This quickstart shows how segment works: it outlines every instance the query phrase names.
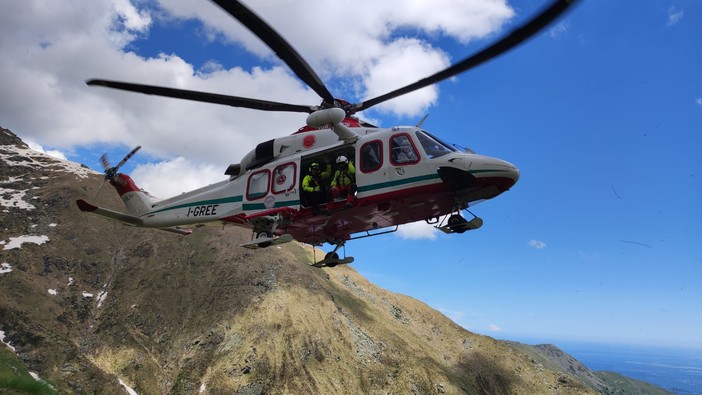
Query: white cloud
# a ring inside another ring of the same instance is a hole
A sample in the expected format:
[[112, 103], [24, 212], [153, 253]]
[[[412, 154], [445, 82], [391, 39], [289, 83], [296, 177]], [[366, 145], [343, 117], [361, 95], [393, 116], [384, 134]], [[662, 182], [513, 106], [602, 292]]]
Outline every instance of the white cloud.
[[227, 178], [223, 170], [210, 165], [204, 165], [195, 163], [182, 157], [178, 157], [172, 160], [140, 165], [135, 168], [131, 175], [137, 185], [155, 196], [166, 198], [206, 185], [221, 181]]
[[114, 0], [114, 5], [115, 9], [121, 18], [122, 22], [128, 31], [145, 32], [151, 24], [152, 20], [148, 12], [138, 10], [131, 4], [129, 0]]
[[702, 98], [697, 98], [695, 101], [695, 103], [701, 106], [702, 106]]
[[533, 240], [529, 240], [528, 244], [532, 247], [538, 249], [542, 249], [546, 247], [546, 244], [542, 241], [531, 239]]
[[23, 141], [32, 149], [39, 152], [44, 153], [48, 155], [57, 159], [66, 160], [68, 160], [67, 159], [63, 152], [62, 152], [58, 150], [50, 150], [46, 151], [42, 146], [35, 142], [29, 139], [27, 139]]
[[[448, 56], [439, 50], [430, 47], [415, 39], [399, 39], [386, 47], [386, 52], [379, 56], [373, 64], [369, 66], [364, 81], [365, 97], [369, 99], [384, 94], [402, 86], [412, 83], [443, 69], [450, 65]], [[438, 95], [438, 89], [434, 86], [430, 86], [409, 94], [394, 99], [379, 105], [378, 109], [405, 116], [411, 116], [419, 114], [428, 106], [436, 102]]]
[[565, 21], [561, 21], [549, 30], [549, 35], [553, 38], [559, 37], [565, 35], [567, 32], [569, 28], [569, 24]]
[[672, 6], [668, 9], [667, 20], [667, 26], [671, 26], [675, 25], [680, 22], [684, 15], [684, 11], [680, 10], [673, 6]]
[[424, 221], [419, 221], [410, 223], [399, 226], [396, 235], [401, 238], [406, 239], [410, 239], [414, 240], [421, 239], [427, 239], [432, 240], [437, 237], [437, 230], [433, 226], [428, 224]]
[[494, 324], [489, 324], [488, 327], [489, 330], [493, 332], [498, 332], [502, 331], [502, 328]]

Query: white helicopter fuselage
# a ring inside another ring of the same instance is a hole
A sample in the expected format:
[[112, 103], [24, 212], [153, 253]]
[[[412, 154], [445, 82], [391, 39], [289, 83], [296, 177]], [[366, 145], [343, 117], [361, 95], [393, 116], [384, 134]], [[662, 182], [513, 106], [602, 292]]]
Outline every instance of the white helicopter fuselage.
[[[369, 127], [352, 127], [355, 138], [348, 142], [340, 139], [339, 133], [331, 129], [309, 130], [263, 143], [243, 159], [229, 179], [167, 199], [159, 200], [138, 188], [128, 176], [119, 173], [120, 182], [112, 182], [129, 210], [132, 225], [188, 233], [183, 226], [232, 224], [252, 228], [256, 231], [268, 230], [269, 235], [290, 233], [297, 240], [314, 244], [335, 243], [348, 238], [353, 234], [421, 220], [432, 220], [496, 196], [510, 188], [518, 180], [519, 172], [515, 166], [502, 160], [454, 149], [417, 127], [397, 127], [385, 129]], [[318, 162], [334, 171], [333, 161], [340, 155], [346, 156], [355, 166], [356, 193], [353, 206], [349, 207], [343, 202], [332, 201], [330, 211], [320, 214], [312, 207], [305, 206], [301, 184], [311, 162]], [[399, 155], [402, 149], [409, 151], [409, 157]]]

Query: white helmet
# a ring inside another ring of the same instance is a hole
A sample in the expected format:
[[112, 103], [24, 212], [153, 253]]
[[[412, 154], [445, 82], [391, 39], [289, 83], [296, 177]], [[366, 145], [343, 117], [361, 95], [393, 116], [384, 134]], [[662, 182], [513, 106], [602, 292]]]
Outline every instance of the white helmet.
[[348, 160], [344, 155], [340, 156], [336, 159], [336, 163], [339, 164], [344, 163], [348, 164]]

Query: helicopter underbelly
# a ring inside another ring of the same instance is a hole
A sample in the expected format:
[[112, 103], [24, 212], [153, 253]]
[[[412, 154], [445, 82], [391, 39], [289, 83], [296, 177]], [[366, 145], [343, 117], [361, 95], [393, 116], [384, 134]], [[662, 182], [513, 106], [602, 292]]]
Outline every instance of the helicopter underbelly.
[[356, 205], [313, 215], [305, 210], [291, 223], [278, 229], [279, 234], [290, 233], [297, 241], [318, 245], [327, 242], [331, 243], [349, 239], [352, 235], [363, 232], [372, 232], [380, 229], [412, 222], [437, 218], [453, 212], [458, 208], [465, 208], [499, 195], [503, 191], [501, 187], [505, 181], [498, 177], [480, 179], [476, 186], [463, 190], [458, 190], [443, 182], [439, 182], [397, 190], [358, 197]]

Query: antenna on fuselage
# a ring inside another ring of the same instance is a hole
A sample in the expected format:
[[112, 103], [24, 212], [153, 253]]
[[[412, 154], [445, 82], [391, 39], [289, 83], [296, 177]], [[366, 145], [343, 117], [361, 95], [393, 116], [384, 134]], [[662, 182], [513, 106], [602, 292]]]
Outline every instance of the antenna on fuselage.
[[419, 128], [420, 128], [425, 121], [428, 117], [429, 114], [428, 113], [417, 123], [416, 127]]

